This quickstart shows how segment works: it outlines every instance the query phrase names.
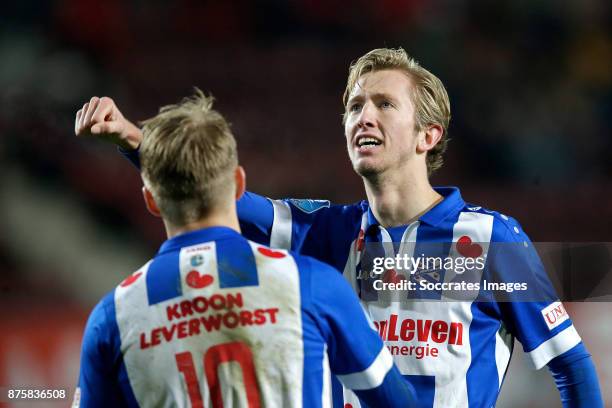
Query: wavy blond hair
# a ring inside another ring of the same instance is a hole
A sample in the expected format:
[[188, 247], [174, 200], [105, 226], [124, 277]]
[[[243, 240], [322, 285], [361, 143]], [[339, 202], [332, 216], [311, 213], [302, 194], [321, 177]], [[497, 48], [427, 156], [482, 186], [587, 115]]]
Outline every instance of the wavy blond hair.
[[414, 59], [408, 55], [404, 49], [381, 48], [370, 51], [351, 64], [347, 84], [343, 96], [343, 101], [345, 108], [345, 112], [343, 116], [343, 123], [345, 122], [348, 111], [347, 103], [351, 92], [361, 76], [370, 72], [385, 70], [399, 70], [407, 74], [413, 82], [414, 87], [411, 97], [415, 107], [415, 121], [418, 131], [424, 130], [430, 125], [436, 124], [443, 128], [442, 138], [427, 154], [427, 164], [428, 174], [431, 174], [443, 165], [443, 154], [446, 150], [448, 142], [447, 131], [451, 115], [449, 98], [446, 90], [440, 79], [423, 67]]

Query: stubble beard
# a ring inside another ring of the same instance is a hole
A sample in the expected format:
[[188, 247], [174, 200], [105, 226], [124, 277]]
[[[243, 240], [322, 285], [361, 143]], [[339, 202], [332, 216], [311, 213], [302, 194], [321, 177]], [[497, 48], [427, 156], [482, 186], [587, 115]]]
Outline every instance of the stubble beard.
[[376, 182], [380, 177], [384, 171], [380, 163], [372, 164], [374, 163], [357, 163], [353, 162], [353, 169], [358, 175], [364, 179], [372, 182]]
[[398, 172], [402, 174], [410, 167], [410, 163], [414, 162], [415, 158], [408, 151], [400, 153], [398, 156], [386, 157], [380, 157], [375, 161], [370, 161], [352, 162], [353, 169], [363, 180], [368, 182], [371, 184], [379, 184], [388, 177]]

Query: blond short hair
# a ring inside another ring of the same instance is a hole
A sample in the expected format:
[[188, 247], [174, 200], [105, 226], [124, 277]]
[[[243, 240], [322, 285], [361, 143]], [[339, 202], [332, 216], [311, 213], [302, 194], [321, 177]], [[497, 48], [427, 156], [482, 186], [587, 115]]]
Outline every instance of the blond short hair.
[[212, 109], [214, 98], [197, 89], [195, 95], [184, 99], [178, 104], [161, 107], [157, 115], [142, 122], [143, 139], [140, 148], [141, 171], [145, 183], [152, 193], [163, 217], [175, 225], [184, 225], [198, 220], [205, 216], [214, 208], [234, 198], [234, 171], [238, 164], [236, 143], [229, 124], [220, 113]]
[[343, 97], [343, 102], [345, 107], [344, 122], [347, 114], [347, 103], [351, 92], [361, 76], [370, 72], [385, 70], [400, 70], [407, 74], [412, 80], [414, 84], [414, 91], [410, 94], [415, 107], [415, 119], [417, 131], [423, 130], [430, 125], [436, 124], [443, 128], [442, 139], [427, 153], [427, 163], [428, 175], [441, 167], [443, 163], [443, 154], [446, 150], [448, 141], [447, 130], [450, 119], [450, 104], [448, 94], [440, 79], [424, 68], [401, 48], [395, 49], [381, 48], [370, 51], [351, 64], [346, 88]]

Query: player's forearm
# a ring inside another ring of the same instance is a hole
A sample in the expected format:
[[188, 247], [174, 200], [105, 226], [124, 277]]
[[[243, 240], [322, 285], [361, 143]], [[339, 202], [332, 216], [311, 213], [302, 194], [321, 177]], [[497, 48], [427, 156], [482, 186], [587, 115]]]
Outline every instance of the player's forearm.
[[366, 403], [370, 407], [376, 407], [381, 406], [392, 408], [408, 408], [417, 407], [418, 402], [416, 390], [400, 373], [395, 365], [387, 374], [382, 384], [374, 389], [364, 390], [353, 390], [361, 401]]
[[125, 127], [126, 127], [125, 132], [120, 140], [117, 141], [117, 145], [124, 150], [137, 150], [139, 147], [142, 140], [143, 136], [141, 129], [139, 128], [130, 121], [126, 120]]
[[603, 402], [598, 379], [595, 367], [591, 358], [583, 344], [579, 343], [575, 348], [552, 360], [548, 365], [560, 394], [562, 403], [564, 408], [596, 408], [603, 407]]

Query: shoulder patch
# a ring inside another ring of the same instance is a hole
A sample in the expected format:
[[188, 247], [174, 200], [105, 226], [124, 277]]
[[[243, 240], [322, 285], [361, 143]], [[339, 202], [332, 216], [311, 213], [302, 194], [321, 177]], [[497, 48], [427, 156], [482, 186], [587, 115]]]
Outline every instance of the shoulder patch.
[[292, 204], [303, 212], [309, 214], [314, 212], [322, 208], [330, 207], [330, 200], [300, 199], [289, 199], [288, 202]]
[[546, 323], [547, 327], [551, 330], [558, 326], [565, 321], [569, 319], [569, 316], [566, 311], [562, 303], [558, 301], [553, 303], [541, 310], [542, 315]]

